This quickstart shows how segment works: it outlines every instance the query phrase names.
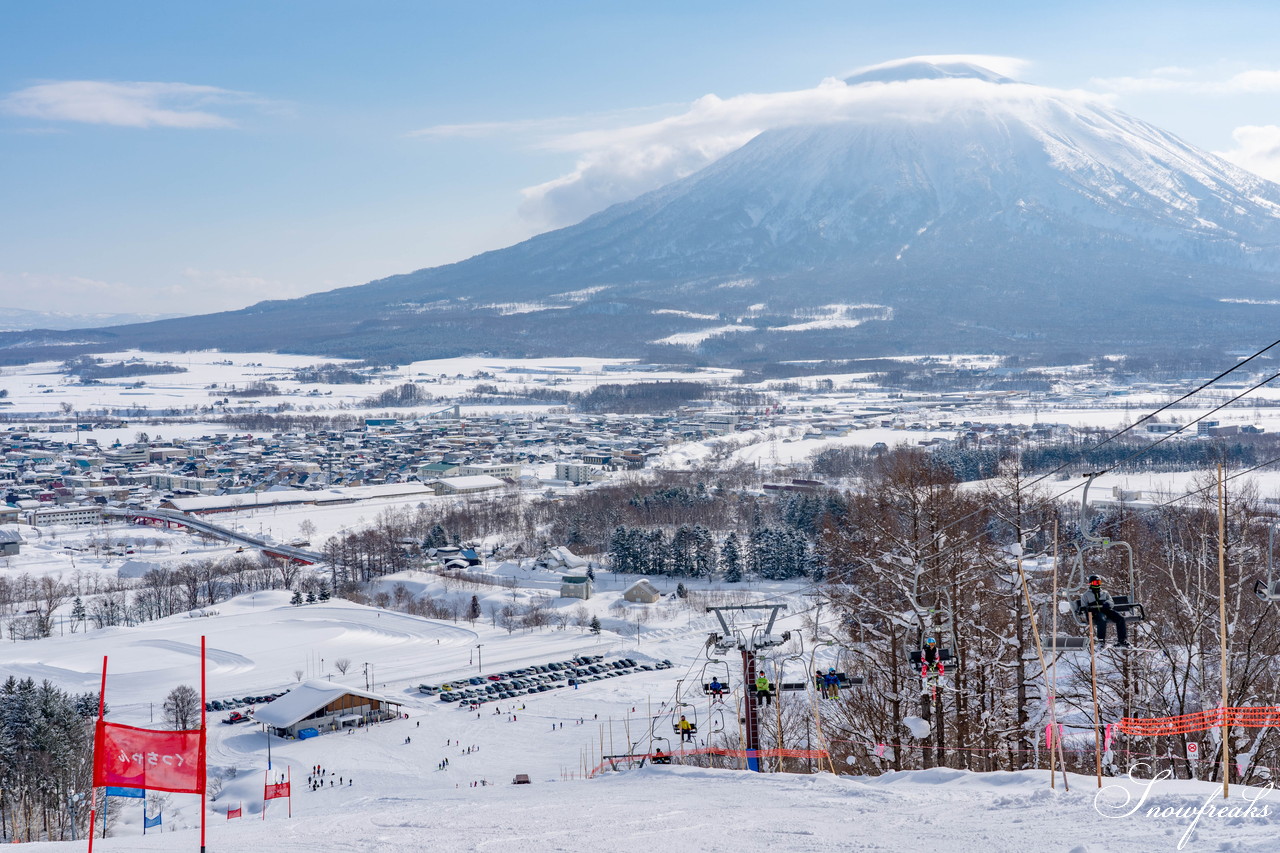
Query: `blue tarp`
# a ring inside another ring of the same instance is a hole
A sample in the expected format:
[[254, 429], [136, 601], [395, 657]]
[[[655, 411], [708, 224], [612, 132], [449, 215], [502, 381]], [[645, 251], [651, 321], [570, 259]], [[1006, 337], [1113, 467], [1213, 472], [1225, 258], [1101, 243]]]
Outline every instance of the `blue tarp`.
[[314, 728], [307, 728], [298, 731], [298, 739], [307, 739], [320, 736], [318, 730]]

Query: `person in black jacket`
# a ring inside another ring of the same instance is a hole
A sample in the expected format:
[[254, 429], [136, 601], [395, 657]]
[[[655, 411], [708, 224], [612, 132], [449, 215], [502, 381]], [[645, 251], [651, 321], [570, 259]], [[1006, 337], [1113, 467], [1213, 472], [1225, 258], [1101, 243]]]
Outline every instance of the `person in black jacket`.
[[1088, 588], [1079, 600], [1079, 607], [1093, 623], [1098, 641], [1102, 646], [1106, 646], [1106, 627], [1108, 620], [1116, 625], [1117, 647], [1128, 647], [1126, 621], [1123, 615], [1114, 609], [1114, 602], [1110, 594], [1103, 589], [1101, 578], [1096, 575], [1091, 575], [1088, 580]]

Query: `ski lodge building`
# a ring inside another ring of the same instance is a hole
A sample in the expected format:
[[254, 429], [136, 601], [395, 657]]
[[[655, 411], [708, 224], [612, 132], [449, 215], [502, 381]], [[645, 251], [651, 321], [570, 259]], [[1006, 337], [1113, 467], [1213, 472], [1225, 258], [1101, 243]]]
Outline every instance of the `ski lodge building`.
[[283, 737], [308, 737], [304, 730], [313, 729], [317, 733], [326, 732], [399, 717], [401, 704], [374, 693], [325, 681], [307, 681], [269, 704], [259, 705], [253, 713], [253, 719], [269, 726], [274, 734]]

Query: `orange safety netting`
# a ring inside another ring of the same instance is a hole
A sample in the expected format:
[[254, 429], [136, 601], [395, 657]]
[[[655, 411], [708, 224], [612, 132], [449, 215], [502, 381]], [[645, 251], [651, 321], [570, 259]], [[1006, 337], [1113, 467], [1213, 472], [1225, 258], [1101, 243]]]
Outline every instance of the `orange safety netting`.
[[[824, 750], [776, 749], [747, 750], [712, 747], [682, 749], [663, 754], [663, 758], [683, 758], [701, 755], [711, 755], [742, 759], [750, 757], [769, 758], [809, 758], [817, 760], [828, 760], [830, 755]], [[604, 770], [625, 762], [646, 759], [651, 763], [655, 754], [634, 754], [623, 756], [616, 756], [613, 761], [607, 759], [592, 770], [589, 775], [593, 776]]]
[[1118, 729], [1126, 734], [1137, 736], [1161, 736], [1203, 731], [1226, 725], [1253, 728], [1280, 726], [1280, 707], [1274, 706], [1259, 707], [1229, 707], [1225, 709], [1225, 718], [1222, 707], [1179, 716], [1159, 718], [1121, 718]]

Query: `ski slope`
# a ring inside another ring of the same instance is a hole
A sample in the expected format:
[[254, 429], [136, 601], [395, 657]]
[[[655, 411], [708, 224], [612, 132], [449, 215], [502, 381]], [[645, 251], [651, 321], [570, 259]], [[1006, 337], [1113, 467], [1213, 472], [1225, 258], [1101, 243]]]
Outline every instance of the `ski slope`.
[[[271, 740], [272, 775], [292, 773], [294, 801], [273, 800], [263, 821], [261, 793], [267, 758], [266, 737], [256, 725], [225, 725], [210, 713], [209, 769], [227, 776], [223, 791], [209, 802], [209, 851], [608, 851], [649, 853], [656, 848], [697, 851], [1069, 851], [1078, 852], [1175, 850], [1191, 818], [1147, 816], [1147, 807], [1195, 809], [1221, 795], [1212, 783], [1160, 781], [1138, 813], [1109, 818], [1095, 809], [1095, 780], [1072, 776], [1070, 793], [1049, 789], [1047, 771], [983, 774], [941, 769], [868, 777], [747, 773], [672, 765], [580, 778], [596, 755], [650, 748], [649, 732], [671, 739], [669, 713], [676, 680], [700, 678], [707, 619], [667, 608], [636, 637], [571, 629], [508, 633], [490, 625], [434, 621], [341, 601], [292, 608], [285, 593], [258, 593], [231, 600], [197, 618], [184, 617], [0, 647], [0, 672], [46, 678], [74, 691], [96, 688], [102, 654], [110, 656], [109, 719], [143, 725], [176, 683], [198, 684], [199, 637], [207, 636], [210, 697], [268, 692], [316, 676], [363, 688], [367, 661], [377, 690], [403, 705], [409, 718], [303, 741]], [[638, 673], [481, 706], [478, 713], [419, 694], [415, 685], [567, 658], [576, 653], [674, 661], [673, 669]], [[120, 819], [94, 849], [105, 851], [189, 851], [198, 845], [199, 798], [167, 794], [162, 829], [142, 837], [140, 801], [112, 799]], [[1274, 851], [1276, 820], [1265, 818], [1202, 819], [1183, 850]], [[586, 603], [610, 627], [628, 629], [607, 607], [619, 593], [605, 591]], [[307, 769], [318, 764], [345, 783], [313, 791], [306, 786]], [[36, 851], [83, 849], [83, 842], [29, 845]], [[345, 677], [332, 668], [339, 656], [354, 662]], [[1119, 788], [1102, 797], [1114, 816]], [[241, 805], [245, 817], [228, 822], [225, 810]], [[1139, 797], [1139, 785], [1105, 780]], [[519, 773], [531, 776], [530, 786], [510, 784]], [[1244, 808], [1243, 789], [1235, 790], [1231, 804]], [[500, 588], [489, 595], [509, 599], [513, 593]], [[779, 627], [797, 627], [793, 614]]]

